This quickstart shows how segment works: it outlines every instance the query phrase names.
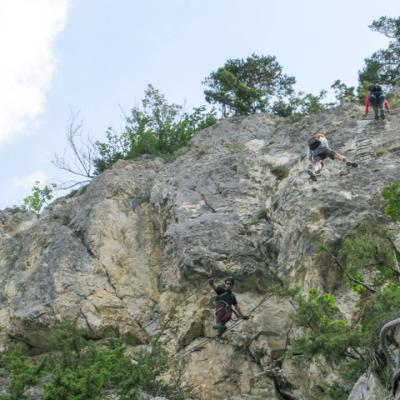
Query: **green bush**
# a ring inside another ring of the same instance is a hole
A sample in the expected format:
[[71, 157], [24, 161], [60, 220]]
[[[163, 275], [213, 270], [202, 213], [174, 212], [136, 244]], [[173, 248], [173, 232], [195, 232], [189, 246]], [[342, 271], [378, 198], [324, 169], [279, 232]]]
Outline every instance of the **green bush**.
[[378, 19], [373, 21], [369, 28], [373, 31], [378, 32], [386, 36], [389, 40], [387, 48], [376, 51], [368, 58], [364, 60], [365, 64], [363, 69], [359, 73], [359, 80], [361, 83], [365, 81], [376, 82], [380, 82], [381, 84], [392, 85], [398, 84], [399, 80], [400, 54], [400, 18], [381, 17]]
[[[362, 373], [371, 367], [385, 383], [389, 375], [388, 368], [381, 357], [379, 347], [379, 332], [384, 323], [399, 315], [400, 293], [398, 277], [396, 253], [391, 242], [382, 228], [373, 221], [365, 221], [353, 230], [352, 234], [342, 240], [336, 250], [337, 256], [333, 256], [350, 285], [360, 296], [356, 311], [350, 321], [343, 317], [335, 302], [333, 294], [312, 290], [305, 296], [295, 295], [296, 310], [293, 316], [294, 324], [302, 329], [302, 334], [292, 340], [291, 347], [288, 354], [301, 366], [304, 361], [309, 361], [322, 356], [333, 368], [339, 368], [344, 385], [349, 388]], [[330, 389], [320, 394], [320, 398], [334, 399], [335, 395]], [[327, 254], [327, 250], [321, 247], [320, 252]]]
[[393, 182], [382, 191], [382, 195], [386, 202], [385, 207], [385, 213], [389, 216], [396, 221], [400, 221], [400, 186], [397, 182]]
[[294, 339], [288, 355], [292, 357], [299, 355], [304, 359], [310, 361], [318, 355], [324, 356], [327, 361], [331, 363], [338, 363], [347, 358], [361, 360], [357, 352], [356, 348], [359, 344], [359, 332], [350, 330], [346, 319], [340, 317], [339, 310], [336, 305], [334, 296], [328, 293], [322, 294], [315, 290], [311, 290], [306, 298], [299, 295], [295, 297], [297, 308], [293, 318], [296, 326], [304, 328], [304, 335]]
[[143, 154], [164, 155], [172, 154], [179, 148], [187, 144], [193, 135], [198, 131], [216, 123], [216, 114], [214, 110], [208, 112], [204, 106], [195, 109], [190, 113], [184, 112], [183, 107], [175, 104], [168, 104], [164, 96], [150, 84], [145, 92], [145, 97], [142, 101], [142, 109], [132, 108], [131, 116], [126, 118], [126, 129], [120, 134], [116, 134], [110, 127], [106, 133], [106, 142], [96, 141], [99, 156], [94, 162], [97, 174], [111, 167], [113, 163], [119, 159], [134, 159]]
[[331, 89], [333, 89], [335, 93], [335, 97], [337, 101], [341, 104], [345, 102], [356, 102], [357, 98], [355, 92], [355, 87], [347, 87], [347, 85], [340, 80], [336, 80], [331, 86]]
[[253, 54], [245, 59], [230, 59], [226, 61], [224, 65], [213, 72], [202, 82], [208, 87], [204, 92], [206, 101], [212, 104], [218, 104], [221, 108], [222, 116], [225, 117], [236, 115], [246, 115], [270, 111], [274, 101], [290, 95], [294, 90], [295, 78], [284, 74], [282, 67], [274, 56], [260, 56]]
[[45, 400], [61, 400], [65, 399], [88, 400], [100, 398], [106, 388], [112, 387], [116, 388], [121, 400], [137, 400], [141, 389], [151, 391], [155, 389], [155, 379], [165, 365], [159, 356], [155, 357], [155, 353], [143, 354], [137, 353], [134, 362], [124, 355], [124, 347], [118, 340], [110, 347], [103, 347], [90, 343], [80, 350], [78, 358], [76, 353], [70, 358], [71, 350], [63, 351], [61, 356], [53, 353], [50, 364], [52, 366], [50, 382], [44, 385], [45, 395]]
[[[396, 272], [393, 265], [394, 261], [394, 257], [393, 248], [390, 242], [385, 236], [383, 232], [373, 232], [369, 231], [363, 232], [355, 231], [354, 234], [344, 239], [339, 255], [343, 260], [346, 266], [346, 271], [360, 281], [367, 279], [375, 288], [383, 285], [396, 277]], [[364, 287], [354, 282], [350, 282], [351, 287], [355, 290], [360, 293], [364, 291]]]
[[39, 384], [44, 373], [46, 363], [46, 359], [44, 357], [39, 363], [32, 360], [25, 356], [20, 345], [17, 345], [10, 353], [2, 357], [2, 362], [5, 366], [5, 370], [9, 381], [7, 390], [9, 395], [0, 396], [0, 400], [29, 400], [32, 398], [25, 393], [32, 386]]
[[53, 192], [56, 186], [55, 184], [47, 185], [42, 188], [39, 187], [40, 182], [36, 181], [34, 187], [33, 185], [32, 191], [30, 195], [24, 198], [24, 207], [28, 210], [34, 212], [37, 216], [39, 218], [40, 213], [44, 206], [54, 197]]
[[139, 398], [140, 392], [144, 391], [154, 395], [173, 394], [173, 398], [177, 400], [183, 398], [183, 394], [178, 387], [165, 385], [157, 381], [160, 374], [166, 370], [167, 360], [165, 351], [157, 344], [150, 345], [148, 351], [138, 351], [128, 356], [124, 344], [117, 338], [110, 338], [107, 345], [102, 345], [84, 338], [82, 333], [73, 322], [68, 322], [51, 335], [49, 342], [50, 350], [48, 354], [34, 360], [29, 357], [18, 347], [2, 359], [9, 380], [8, 395], [0, 398], [2, 400], [31, 400], [26, 393], [31, 386], [41, 386], [44, 391], [44, 400], [97, 400], [104, 399], [106, 391], [111, 389], [116, 392], [121, 400], [135, 400]]
[[278, 166], [273, 166], [270, 170], [273, 175], [279, 180], [282, 180], [286, 178], [289, 174], [289, 169], [287, 166], [283, 165], [276, 165]]
[[290, 117], [294, 120], [303, 116], [307, 114], [317, 113], [325, 111], [329, 106], [329, 104], [324, 104], [323, 100], [326, 96], [326, 91], [322, 90], [318, 95], [314, 95], [310, 93], [306, 93], [302, 92], [294, 93], [284, 99], [280, 99], [274, 103], [271, 110], [273, 114], [278, 115], [284, 117]]

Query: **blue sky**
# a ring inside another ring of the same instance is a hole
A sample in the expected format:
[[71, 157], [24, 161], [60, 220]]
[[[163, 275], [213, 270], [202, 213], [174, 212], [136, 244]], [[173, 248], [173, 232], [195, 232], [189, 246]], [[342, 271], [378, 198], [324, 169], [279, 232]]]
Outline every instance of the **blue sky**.
[[337, 78], [349, 85], [357, 85], [357, 71], [363, 67], [363, 60], [374, 51], [387, 46], [387, 38], [369, 30], [368, 25], [381, 16], [399, 17], [400, 2], [396, 0], [381, 2], [369, 0], [338, 0], [331, 2], [310, 0], [53, 0], [0, 0], [0, 47], [2, 58], [0, 65], [0, 178], [1, 185], [0, 208], [21, 204], [36, 179], [44, 183], [65, 181], [73, 179], [52, 165], [55, 153], [63, 154], [66, 144], [66, 127], [72, 112], [78, 112], [86, 133], [95, 139], [102, 138], [107, 127], [111, 126], [117, 131], [124, 127], [123, 112], [129, 113], [131, 106], [139, 105], [147, 84], [151, 83], [171, 101], [186, 105], [187, 109], [204, 104], [202, 80], [231, 58], [244, 58], [254, 53], [261, 55], [275, 55], [287, 74], [296, 76], [298, 89], [317, 94], [322, 89], [328, 89]]

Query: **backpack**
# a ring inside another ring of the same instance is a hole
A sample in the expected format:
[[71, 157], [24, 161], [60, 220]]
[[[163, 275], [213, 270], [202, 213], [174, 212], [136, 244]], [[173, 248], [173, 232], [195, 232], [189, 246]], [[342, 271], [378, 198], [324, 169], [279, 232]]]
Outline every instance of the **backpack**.
[[382, 93], [382, 87], [379, 85], [375, 84], [376, 85], [372, 85], [370, 88], [371, 92], [374, 93]]
[[313, 137], [308, 140], [309, 149], [312, 150], [314, 150], [321, 145], [321, 142], [319, 138], [317, 137]]

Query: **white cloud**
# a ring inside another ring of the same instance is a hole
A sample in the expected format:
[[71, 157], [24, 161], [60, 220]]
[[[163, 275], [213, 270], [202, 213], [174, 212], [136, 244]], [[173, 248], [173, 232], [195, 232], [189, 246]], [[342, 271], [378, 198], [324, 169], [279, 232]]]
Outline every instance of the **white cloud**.
[[45, 96], [55, 68], [56, 61], [53, 52], [53, 46], [55, 38], [65, 27], [69, 0], [0, 0], [0, 52], [1, 56], [0, 69], [0, 145], [23, 130], [27, 123], [43, 111], [45, 102]]
[[47, 183], [48, 179], [46, 175], [46, 174], [41, 171], [36, 171], [26, 176], [20, 177], [16, 177], [12, 178], [11, 183], [12, 187], [15, 189], [21, 189], [25, 191], [25, 192], [29, 192], [38, 180], [40, 183], [40, 187], [44, 186]]

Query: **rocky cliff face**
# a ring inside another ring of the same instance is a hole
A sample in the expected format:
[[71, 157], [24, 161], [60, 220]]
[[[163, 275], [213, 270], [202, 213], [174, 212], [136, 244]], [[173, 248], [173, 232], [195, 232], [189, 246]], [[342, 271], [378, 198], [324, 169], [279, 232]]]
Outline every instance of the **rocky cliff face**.
[[[318, 382], [320, 376], [332, 373], [316, 362], [300, 374], [283, 358], [293, 332], [290, 316], [294, 308], [289, 301], [268, 294], [271, 284], [278, 282], [299, 286], [304, 293], [313, 288], [334, 292], [343, 313], [349, 316], [353, 312], [356, 300], [345, 287], [337, 269], [316, 262], [314, 253], [316, 235], [326, 243], [335, 243], [350, 232], [358, 223], [371, 219], [385, 225], [380, 192], [389, 181], [400, 181], [400, 116], [395, 111], [385, 123], [360, 119], [360, 109], [353, 105], [296, 121], [265, 115], [225, 120], [198, 134], [173, 162], [147, 158], [130, 162], [120, 162], [75, 193], [55, 201], [39, 219], [27, 213], [5, 209], [0, 215], [0, 345], [4, 349], [11, 340], [23, 341], [38, 351], [46, 351], [48, 333], [65, 319], [74, 318], [90, 338], [100, 338], [117, 330], [129, 345], [145, 344], [168, 321], [161, 338], [171, 356], [171, 377], [179, 365], [183, 384], [193, 388], [193, 393], [203, 399], [278, 399], [277, 379], [270, 369], [278, 363], [297, 395], [306, 397]], [[214, 339], [213, 312], [207, 278], [210, 271], [216, 279], [229, 275], [235, 276], [237, 297], [244, 312], [252, 311], [253, 318], [238, 324], [219, 341]], [[307, 173], [306, 142], [310, 132], [323, 127], [333, 148], [359, 163], [359, 168], [351, 170], [341, 162], [327, 160], [318, 183], [310, 182]], [[358, 393], [367, 393], [361, 386]], [[352, 393], [354, 400], [362, 397]]]

